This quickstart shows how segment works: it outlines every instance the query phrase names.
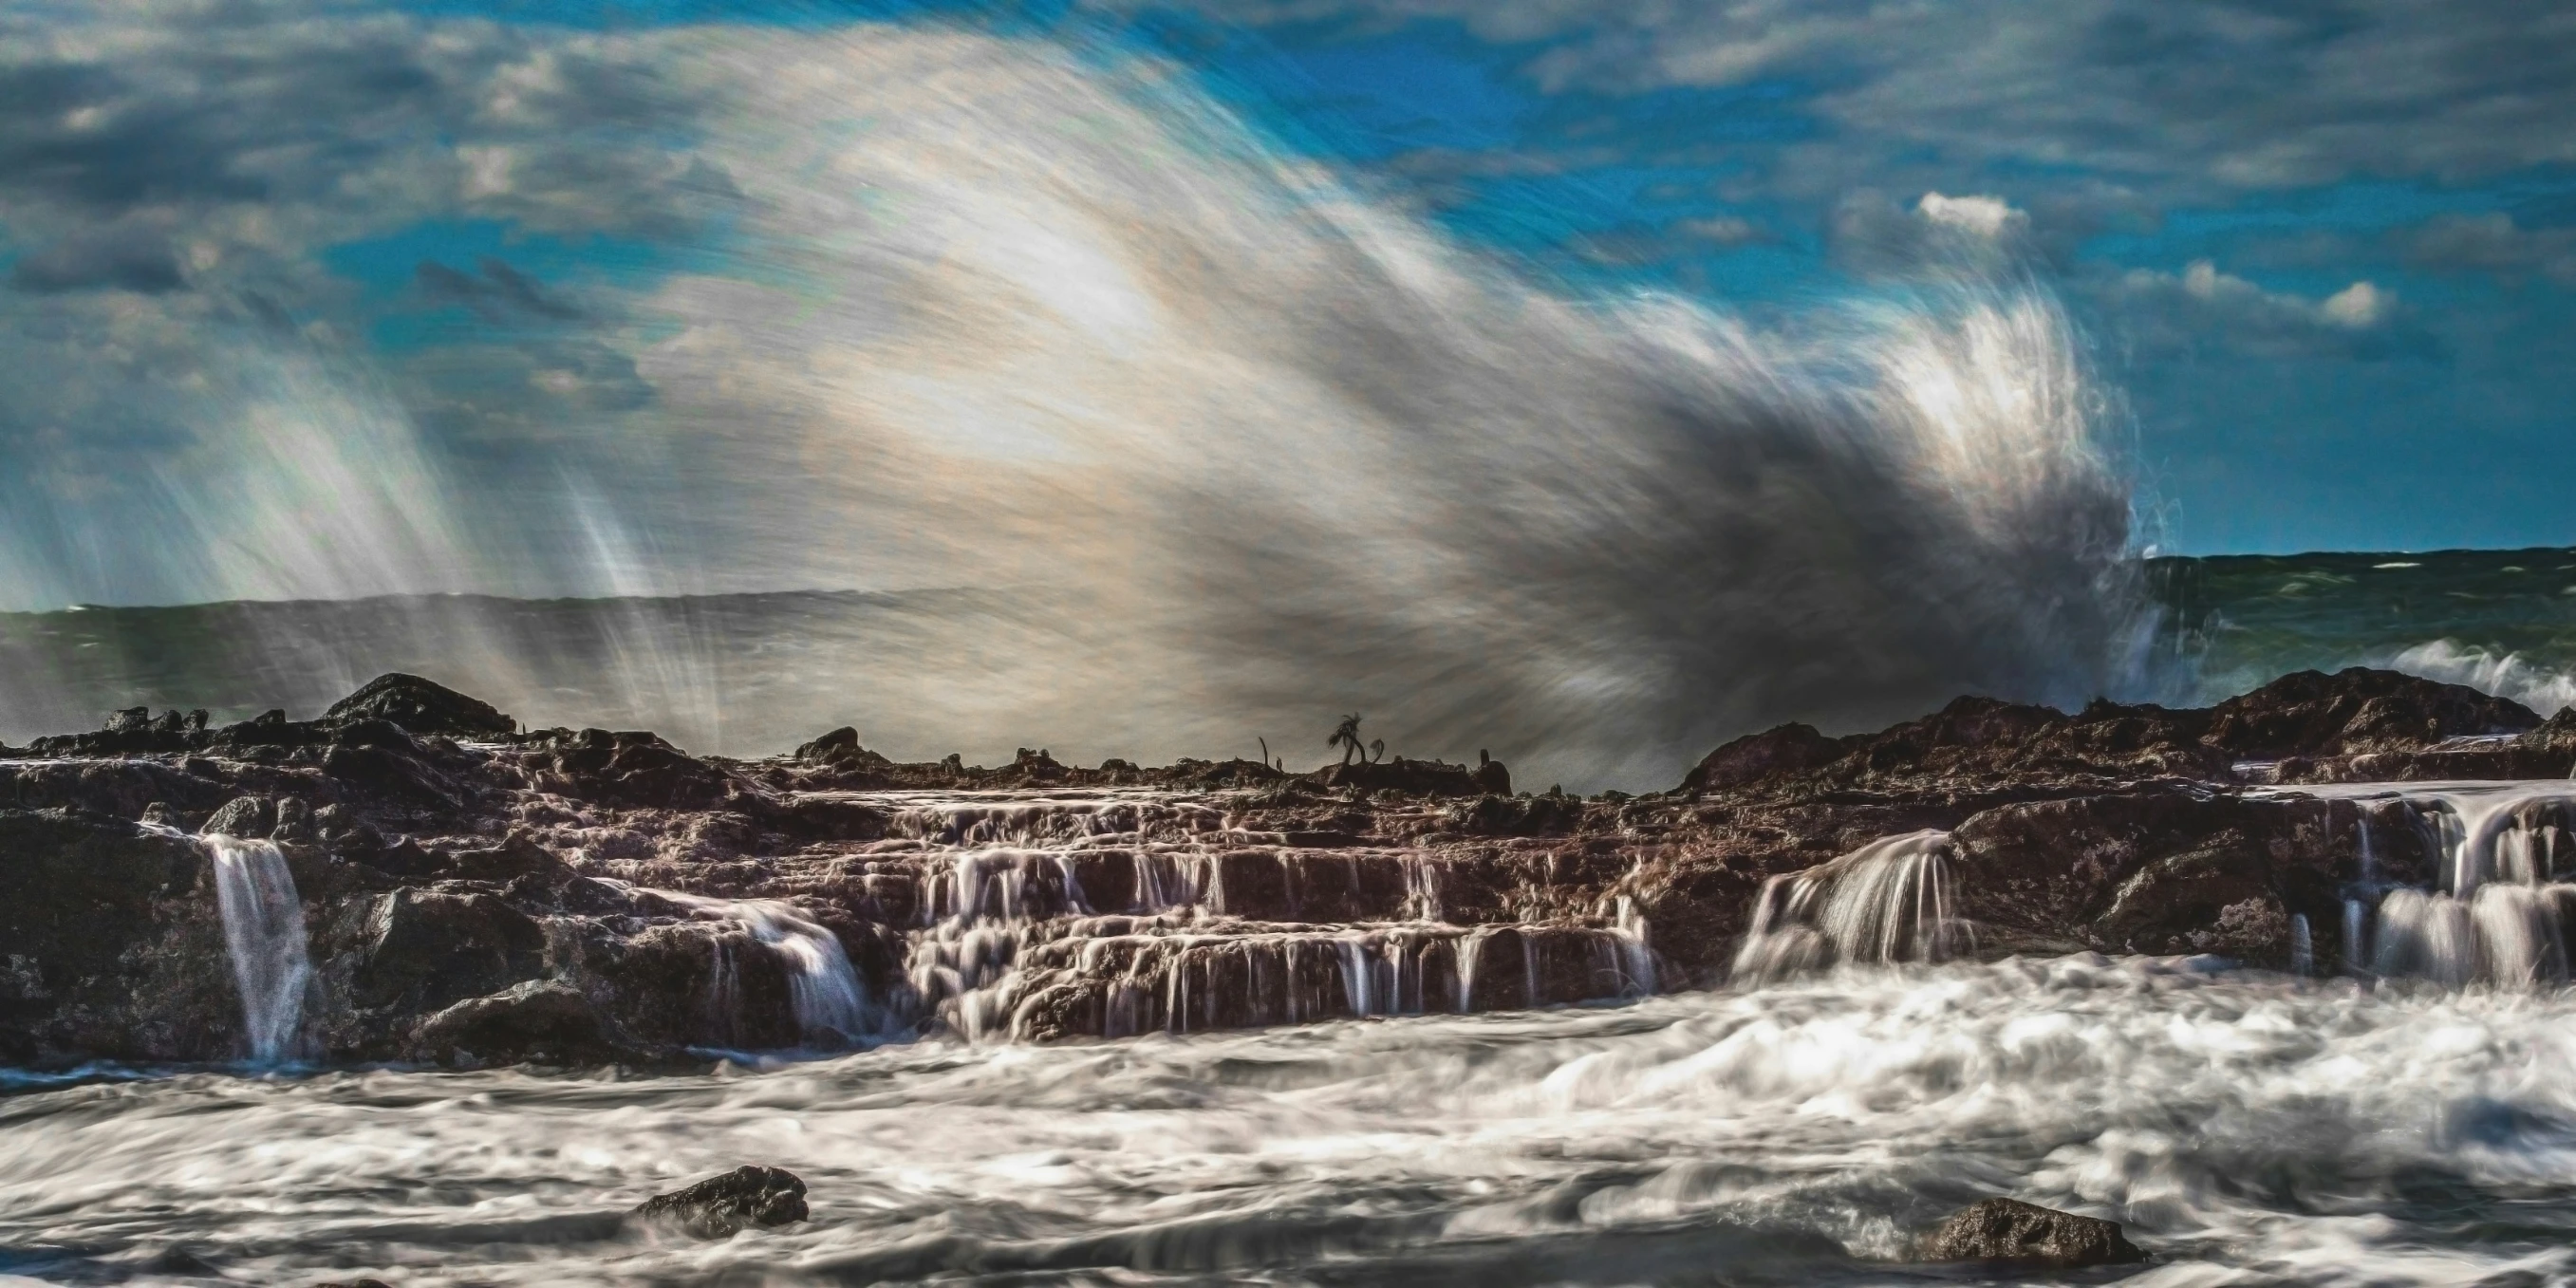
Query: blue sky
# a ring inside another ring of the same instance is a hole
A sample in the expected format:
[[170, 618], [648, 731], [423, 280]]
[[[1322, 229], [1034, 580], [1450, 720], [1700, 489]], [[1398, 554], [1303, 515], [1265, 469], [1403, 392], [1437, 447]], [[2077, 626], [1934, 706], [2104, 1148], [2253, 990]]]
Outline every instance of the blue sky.
[[[854, 347], [906, 335], [897, 292], [861, 308], [799, 267], [836, 246], [829, 228], [785, 234], [751, 167], [804, 146], [742, 119], [774, 37], [864, 43], [870, 32], [957, 32], [1145, 99], [1168, 93], [1213, 154], [1258, 146], [1281, 174], [1302, 164], [1557, 297], [1609, 301], [1673, 293], [1762, 328], [1968, 276], [2052, 295], [2075, 323], [2100, 402], [2094, 420], [2134, 475], [2139, 541], [2185, 552], [2562, 544], [2574, 540], [2558, 466], [2576, 420], [2576, 12], [2522, 3], [2099, 1], [2061, 4], [1583, 3], [1572, 0], [1268, 0], [1008, 6], [641, 3], [601, 6], [446, 0], [385, 9], [317, 0], [127, 6], [36, 3], [0, 23], [0, 358], [57, 376], [0, 393], [0, 455], [13, 463], [17, 573], [97, 599], [240, 590], [239, 578], [162, 581], [102, 498], [186, 494], [209, 460], [241, 456], [239, 436], [216, 431], [280, 384], [319, 381], [402, 430], [352, 456], [360, 473], [466, 476], [478, 494], [539, 474], [615, 499], [699, 450], [668, 431], [694, 413], [672, 383], [691, 283], [723, 279], [829, 311]], [[243, 536], [173, 528], [154, 536], [232, 568], [282, 566]], [[859, 114], [834, 126], [864, 149], [902, 124]], [[580, 539], [631, 548], [652, 533], [596, 534], [527, 536], [542, 552]], [[903, 219], [899, 184], [854, 198], [871, 218]], [[521, 503], [436, 521], [487, 528]], [[366, 588], [368, 573], [342, 569], [312, 588]], [[658, 494], [636, 511], [710, 506]], [[312, 490], [295, 504], [349, 509]]]

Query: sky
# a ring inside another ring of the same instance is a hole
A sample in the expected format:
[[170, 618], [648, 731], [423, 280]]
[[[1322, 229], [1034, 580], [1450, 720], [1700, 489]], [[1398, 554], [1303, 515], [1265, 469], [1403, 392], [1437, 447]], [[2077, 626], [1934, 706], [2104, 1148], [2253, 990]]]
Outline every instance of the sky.
[[[2520, 3], [2089, 1], [2043, 4], [1317, 0], [1015, 5], [219, 1], [20, 3], [0, 12], [0, 364], [0, 570], [10, 606], [449, 589], [602, 594], [804, 582], [869, 586], [1047, 575], [1034, 482], [1001, 505], [956, 480], [1082, 461], [1101, 446], [1061, 427], [1147, 403], [1172, 426], [1311, 388], [1311, 366], [1231, 385], [1240, 349], [1137, 358], [1149, 326], [1127, 304], [1138, 255], [1157, 258], [1151, 290], [1226, 300], [1247, 331], [1307, 335], [1327, 307], [1230, 263], [1183, 271], [1203, 248], [1287, 274], [1318, 223], [1339, 239], [1396, 236], [1516, 284], [1506, 311], [1562, 307], [1630, 317], [1671, 303], [1795, 350], [1848, 345], [1852, 320], [1961, 290], [2037, 295], [2066, 319], [2088, 427], [2129, 489], [2132, 544], [2185, 553], [2567, 544], [2562, 455], [2576, 431], [2576, 8]], [[1205, 246], [1100, 250], [1176, 208]], [[938, 461], [846, 427], [939, 423]], [[796, 539], [821, 525], [867, 557], [816, 562]], [[1126, 451], [1181, 453], [1205, 430], [1175, 428]], [[1052, 504], [1117, 508], [1059, 473]], [[980, 214], [1045, 199], [1055, 223]], [[962, 532], [987, 519], [1026, 538], [1004, 547]], [[1040, 359], [956, 367], [984, 346]]]

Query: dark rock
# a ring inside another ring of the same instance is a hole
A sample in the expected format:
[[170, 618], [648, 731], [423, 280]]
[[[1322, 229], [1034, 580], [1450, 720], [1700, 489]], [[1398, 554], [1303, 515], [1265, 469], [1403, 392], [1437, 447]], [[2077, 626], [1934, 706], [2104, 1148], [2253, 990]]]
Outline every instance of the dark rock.
[[266, 839], [274, 828], [277, 816], [275, 803], [264, 798], [244, 796], [234, 799], [215, 811], [200, 830], [206, 834], [248, 839]]
[[140, 830], [130, 823], [65, 810], [0, 811], [0, 1059], [23, 1064], [69, 1059], [212, 1059], [231, 1055], [239, 1015], [204, 855], [188, 841]]
[[1926, 1243], [1923, 1258], [1933, 1261], [1990, 1261], [2056, 1269], [2142, 1262], [2146, 1254], [2127, 1241], [2120, 1226], [2114, 1222], [2070, 1214], [2006, 1198], [1992, 1198], [1954, 1213]]
[[1828, 738], [1812, 727], [1801, 723], [1791, 723], [1729, 742], [1709, 753], [1682, 781], [1681, 791], [1721, 790], [1743, 786], [1775, 775], [1800, 771], [1835, 759], [1844, 752], [1843, 740]]
[[[1466, 767], [1437, 761], [1425, 761], [1396, 757], [1385, 762], [1330, 765], [1313, 777], [1325, 787], [1355, 788], [1365, 792], [1392, 791], [1411, 796], [1476, 796], [1485, 794], [1482, 785]], [[1268, 767], [1247, 761], [1237, 762], [1256, 778], [1273, 775]]]
[[758, 793], [751, 785], [715, 765], [688, 755], [652, 733], [587, 730], [550, 730], [523, 743], [519, 759], [534, 788], [578, 799], [640, 807], [694, 809], [733, 807]]
[[700, 1239], [724, 1238], [749, 1228], [782, 1226], [808, 1218], [805, 1182], [783, 1169], [747, 1164], [732, 1171], [648, 1200], [631, 1211], [632, 1218], [640, 1223], [674, 1229]]
[[327, 710], [323, 721], [343, 725], [366, 720], [385, 720], [415, 735], [439, 734], [460, 737], [504, 737], [516, 732], [516, 722], [489, 705], [423, 678], [401, 673], [391, 673], [374, 679]]
[[160, 1249], [139, 1263], [139, 1268], [156, 1274], [216, 1277], [219, 1273], [218, 1268], [183, 1245], [174, 1244]]
[[412, 1058], [459, 1066], [529, 1063], [556, 1065], [601, 1064], [634, 1057], [636, 1053], [611, 1040], [591, 1000], [580, 990], [563, 982], [531, 980], [493, 994], [461, 1001], [419, 1022], [409, 1043]]
[[440, 893], [406, 888], [381, 897], [368, 923], [371, 936], [352, 983], [355, 997], [363, 1006], [398, 1006], [412, 1013], [435, 1011], [463, 999], [493, 993], [532, 976], [542, 967], [545, 936], [533, 920], [493, 895]]
[[2330, 676], [2313, 670], [2293, 673], [2212, 708], [2206, 742], [2235, 756], [2250, 759], [2337, 755], [2427, 747], [2450, 737], [2525, 733], [2542, 724], [2538, 716], [2519, 704], [2463, 686], [2436, 682], [2392, 671], [2352, 668]]

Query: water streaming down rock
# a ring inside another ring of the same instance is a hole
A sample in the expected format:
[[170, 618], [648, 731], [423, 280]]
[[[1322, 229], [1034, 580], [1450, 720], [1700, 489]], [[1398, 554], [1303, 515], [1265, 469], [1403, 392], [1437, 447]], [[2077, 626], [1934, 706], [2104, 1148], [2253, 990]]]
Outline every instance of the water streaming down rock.
[[[713, 918], [740, 924], [752, 940], [776, 956], [786, 968], [791, 1008], [806, 1047], [818, 1050], [842, 1050], [891, 1035], [900, 1021], [885, 1008], [874, 1006], [839, 937], [785, 901], [773, 899], [724, 900], [663, 890], [648, 890], [650, 894]], [[731, 943], [719, 940], [712, 947], [712, 993], [720, 1010], [739, 1009], [739, 974]], [[730, 1014], [711, 1017], [729, 1023]]]
[[[1607, 925], [1558, 922], [1461, 925], [1446, 920], [1445, 864], [1412, 850], [1356, 844], [1290, 846], [1281, 835], [1233, 831], [1217, 808], [1142, 793], [1004, 800], [908, 800], [890, 830], [924, 853], [919, 927], [909, 935], [906, 975], [925, 1022], [976, 1040], [1021, 1039], [1075, 1033], [1121, 1036], [1443, 1011], [1464, 1012], [1652, 994], [1659, 981], [1642, 914], [1623, 902]], [[1492, 950], [1512, 953], [1518, 968], [1498, 976], [1479, 967]]]
[[1953, 915], [1948, 889], [1953, 842], [1948, 832], [1928, 830], [1881, 839], [1814, 869], [1769, 878], [1757, 896], [1746, 938], [1734, 961], [1731, 977], [1739, 983], [1759, 983], [1830, 965], [1939, 961], [1972, 947], [1972, 928]]
[[[2452, 986], [2480, 983], [2519, 989], [2566, 981], [2569, 973], [2564, 934], [2568, 905], [2576, 899], [2576, 886], [2558, 881], [2562, 838], [2576, 814], [2576, 784], [2550, 780], [2526, 781], [2337, 784], [2299, 787], [2297, 793], [2353, 801], [2357, 807], [2358, 878], [2344, 904], [2343, 947], [2346, 964], [2383, 977], [2417, 978]], [[2392, 811], [2417, 833], [2430, 864], [2428, 887], [2385, 884], [2375, 835]]]
[[244, 1034], [249, 1056], [260, 1064], [276, 1064], [299, 1056], [304, 996], [312, 977], [301, 901], [283, 853], [273, 841], [209, 834], [198, 839], [213, 865], [227, 951], [242, 1003]]

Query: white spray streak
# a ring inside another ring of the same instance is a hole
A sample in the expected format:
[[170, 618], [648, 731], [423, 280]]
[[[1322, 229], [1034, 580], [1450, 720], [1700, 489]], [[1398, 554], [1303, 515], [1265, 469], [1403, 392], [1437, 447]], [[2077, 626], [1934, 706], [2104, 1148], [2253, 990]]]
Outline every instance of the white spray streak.
[[[975, 585], [1018, 600], [1017, 620], [954, 623], [905, 649], [847, 657], [811, 727], [721, 728], [730, 750], [776, 749], [839, 721], [944, 730], [954, 743], [1005, 748], [1020, 738], [1160, 760], [1361, 708], [1415, 755], [1489, 747], [1546, 781], [1663, 784], [1716, 740], [1791, 717], [1842, 728], [1886, 723], [1970, 690], [2069, 705], [2133, 686], [2142, 642], [2124, 482], [2096, 444], [2097, 403], [2062, 315], [2036, 289], [1950, 285], [1761, 331], [1707, 304], [1659, 294], [1579, 298], [1539, 286], [1269, 144], [1167, 65], [936, 28], [864, 24], [794, 33], [703, 27], [600, 39], [534, 34], [496, 57], [494, 116], [449, 123], [475, 158], [472, 201], [548, 200], [551, 219], [581, 210], [485, 131], [560, 117], [608, 150], [639, 147], [621, 106], [668, 113], [669, 171], [712, 175], [686, 199], [725, 202], [724, 247], [634, 298], [604, 297], [585, 341], [629, 362], [649, 399], [556, 423], [486, 463], [426, 457], [315, 392], [320, 438], [242, 428], [252, 480], [217, 491], [244, 511], [178, 506], [151, 550], [218, 544], [237, 555], [154, 573], [195, 598], [457, 588], [593, 592], [609, 562], [579, 492], [597, 488], [635, 551], [673, 552], [646, 582], [708, 590]], [[607, 692], [677, 708], [723, 693], [715, 650], [626, 635]], [[7, 557], [58, 569], [135, 563], [108, 509], [69, 518], [105, 555]], [[715, 729], [722, 711], [651, 710], [640, 721]], [[440, 678], [474, 689], [490, 667], [470, 655]], [[553, 489], [517, 464], [533, 455], [572, 483]], [[636, 222], [630, 193], [588, 195]]]

